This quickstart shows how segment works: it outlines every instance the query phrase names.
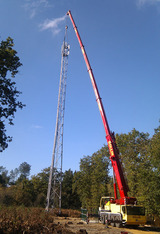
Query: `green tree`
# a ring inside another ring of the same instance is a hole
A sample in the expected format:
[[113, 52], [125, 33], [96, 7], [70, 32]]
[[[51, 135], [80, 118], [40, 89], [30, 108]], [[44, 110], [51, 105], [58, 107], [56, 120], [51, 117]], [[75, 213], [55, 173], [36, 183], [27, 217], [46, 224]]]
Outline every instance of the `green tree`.
[[5, 167], [1, 166], [0, 167], [0, 185], [3, 187], [7, 187], [9, 180], [8, 172]]
[[13, 169], [15, 170], [12, 169], [10, 172], [9, 179], [10, 177], [9, 181], [10, 186], [11, 185], [15, 185], [18, 178], [19, 172], [18, 168]]
[[31, 165], [30, 165], [26, 162], [22, 162], [24, 163], [21, 163], [18, 169], [20, 174], [20, 178], [23, 179], [25, 179], [30, 175]]
[[108, 195], [109, 195], [109, 192], [107, 188], [107, 185], [109, 181], [109, 159], [106, 157], [107, 151], [106, 147], [102, 147], [98, 152], [93, 154], [92, 157], [92, 164], [91, 169], [92, 167], [91, 174], [91, 180], [92, 178], [91, 187], [91, 192], [92, 196], [91, 200], [93, 208], [94, 207], [99, 207], [100, 198], [103, 196]]
[[27, 207], [32, 206], [33, 206], [35, 201], [36, 197], [33, 184], [31, 180], [27, 179], [23, 179], [23, 181], [17, 185], [16, 184], [15, 196], [15, 200], [17, 205], [23, 205]]
[[150, 152], [151, 156], [152, 154], [151, 161], [155, 171], [158, 171], [156, 172], [160, 173], [160, 165], [159, 161], [160, 153], [160, 126], [154, 130], [154, 134], [152, 138], [151, 137]]
[[36, 197], [34, 205], [36, 206], [45, 207], [46, 203], [46, 198], [47, 194], [48, 184], [49, 177], [50, 167], [43, 169], [41, 172], [36, 175], [32, 176], [31, 181], [33, 184], [35, 195]]
[[79, 209], [81, 207], [81, 203], [78, 195], [76, 191], [75, 190], [74, 192], [72, 187], [74, 174], [72, 170], [70, 169], [68, 170], [63, 173], [62, 190], [62, 208], [73, 209]]
[[82, 207], [92, 206], [91, 205], [91, 157], [89, 156], [87, 156], [80, 160], [80, 171], [79, 171], [74, 174], [73, 185], [73, 191], [77, 191], [78, 194], [80, 198], [81, 204], [82, 202]]
[[73, 184], [73, 188], [76, 189], [83, 207], [93, 207], [97, 208], [99, 205], [100, 197], [106, 195], [108, 195], [107, 184], [109, 177], [108, 172], [109, 174], [109, 167], [108, 152], [107, 147], [103, 146], [101, 150], [98, 151], [91, 156], [87, 156], [80, 160], [80, 171], [76, 172], [74, 175]]
[[13, 125], [13, 120], [15, 116], [15, 113], [19, 107], [21, 110], [24, 106], [21, 102], [17, 100], [17, 99], [21, 93], [21, 92], [17, 90], [15, 81], [12, 81], [11, 78], [8, 78], [8, 75], [14, 78], [18, 71], [18, 68], [22, 65], [18, 56], [16, 50], [13, 49], [14, 46], [13, 39], [9, 37], [5, 41], [1, 41], [0, 46], [0, 153], [8, 147], [8, 142], [12, 141], [12, 137], [6, 135], [6, 125], [7, 121], [10, 125]]
[[130, 196], [137, 197], [138, 203], [144, 205], [147, 209], [148, 212], [152, 214], [156, 214], [160, 215], [160, 202], [159, 204], [160, 196], [160, 169], [159, 163], [160, 143], [160, 126], [155, 131], [154, 137], [149, 138], [149, 134], [147, 133], [140, 132], [134, 129], [130, 132], [128, 134], [124, 134], [116, 135], [117, 142], [120, 152], [120, 156], [123, 162], [123, 164], [127, 177], [130, 190], [128, 194]]
[[[148, 209], [151, 213], [156, 214], [160, 216], [160, 182], [159, 184], [160, 178], [160, 162], [159, 164], [160, 158], [160, 126], [154, 130], [154, 133], [151, 139], [149, 147], [150, 159], [149, 157], [150, 167], [150, 174], [146, 176], [146, 186], [148, 189], [145, 188], [146, 196], [146, 205]], [[148, 178], [148, 182], [147, 180]]]
[[140, 132], [134, 129], [132, 131], [127, 134], [124, 134], [116, 135], [116, 139], [117, 143], [120, 153], [120, 157], [122, 161], [124, 169], [124, 173], [126, 176], [128, 183], [128, 184], [130, 191], [128, 194], [130, 196], [137, 197], [142, 202], [144, 201], [141, 189], [140, 189], [143, 184], [143, 180], [145, 179], [145, 175], [149, 172], [149, 163], [150, 165], [149, 159], [148, 148], [150, 140], [149, 139], [149, 134], [147, 133]]

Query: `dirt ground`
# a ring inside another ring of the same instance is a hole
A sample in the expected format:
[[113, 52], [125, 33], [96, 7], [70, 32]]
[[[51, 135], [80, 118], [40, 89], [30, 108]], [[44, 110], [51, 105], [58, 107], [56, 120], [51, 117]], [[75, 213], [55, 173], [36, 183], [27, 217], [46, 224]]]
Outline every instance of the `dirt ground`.
[[69, 230], [73, 233], [77, 233], [78, 234], [82, 233], [95, 234], [103, 233], [118, 234], [155, 234], [160, 233], [160, 230], [149, 227], [141, 227], [136, 229], [128, 228], [118, 228], [104, 225], [100, 223], [95, 223], [95, 221], [90, 221], [87, 225], [87, 223], [82, 221], [80, 218], [62, 217], [55, 217], [54, 222], [54, 223], [64, 227], [68, 230]]

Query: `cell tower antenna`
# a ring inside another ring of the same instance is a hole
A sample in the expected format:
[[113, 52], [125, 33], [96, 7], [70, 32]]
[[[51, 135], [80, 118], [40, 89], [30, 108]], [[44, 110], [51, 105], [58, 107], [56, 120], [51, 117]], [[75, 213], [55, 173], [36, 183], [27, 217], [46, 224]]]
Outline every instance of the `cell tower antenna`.
[[62, 45], [61, 54], [62, 55], [61, 62], [60, 80], [59, 87], [58, 103], [57, 110], [57, 114], [55, 132], [53, 150], [52, 158], [49, 177], [47, 196], [47, 200], [46, 211], [48, 211], [50, 207], [51, 208], [55, 208], [59, 207], [59, 212], [61, 215], [61, 205], [62, 183], [62, 172], [63, 150], [63, 139], [64, 117], [65, 106], [66, 88], [67, 71], [68, 61], [68, 57], [70, 49], [70, 46], [67, 41], [67, 32], [68, 26], [66, 26], [65, 29], [65, 33], [64, 40]]

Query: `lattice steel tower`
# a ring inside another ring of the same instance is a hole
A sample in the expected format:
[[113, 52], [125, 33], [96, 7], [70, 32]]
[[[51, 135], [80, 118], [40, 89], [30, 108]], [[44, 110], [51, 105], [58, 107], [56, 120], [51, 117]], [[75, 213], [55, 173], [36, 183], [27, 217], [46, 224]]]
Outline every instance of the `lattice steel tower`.
[[66, 86], [67, 72], [68, 58], [70, 47], [67, 41], [67, 29], [68, 27], [66, 25], [64, 40], [62, 46], [61, 52], [62, 56], [61, 61], [61, 68], [60, 77], [59, 90], [58, 101], [57, 114], [55, 131], [54, 142], [53, 150], [52, 159], [50, 170], [49, 180], [48, 184], [47, 201], [46, 210], [48, 211], [49, 208], [55, 208], [59, 207], [59, 213], [61, 213], [61, 202], [62, 180], [62, 172], [63, 150], [63, 138], [64, 116], [65, 106]]

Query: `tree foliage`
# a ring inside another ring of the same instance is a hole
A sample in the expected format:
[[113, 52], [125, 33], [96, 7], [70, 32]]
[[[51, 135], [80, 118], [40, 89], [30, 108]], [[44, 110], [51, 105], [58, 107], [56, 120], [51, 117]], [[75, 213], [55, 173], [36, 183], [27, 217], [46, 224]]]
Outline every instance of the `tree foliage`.
[[148, 179], [148, 184], [146, 181], [146, 186], [148, 187], [148, 191], [144, 190], [148, 193], [146, 193], [147, 199], [147, 204], [151, 213], [157, 214], [160, 215], [160, 181], [159, 183], [160, 179], [160, 125], [159, 127], [155, 129], [154, 134], [150, 141], [149, 149], [149, 153], [150, 159], [149, 157], [150, 168], [150, 172], [147, 176], [146, 179]]
[[13, 120], [15, 116], [15, 113], [19, 107], [21, 110], [24, 106], [21, 102], [17, 100], [17, 99], [21, 93], [21, 92], [17, 90], [15, 81], [13, 81], [13, 79], [18, 72], [18, 68], [22, 65], [18, 56], [16, 50], [13, 49], [14, 46], [13, 39], [9, 37], [5, 41], [1, 41], [0, 46], [0, 153], [8, 147], [8, 141], [9, 143], [12, 139], [12, 138], [6, 134], [6, 124], [8, 123], [13, 126]]
[[72, 187], [74, 175], [75, 173], [70, 169], [68, 170], [63, 173], [62, 188], [62, 207], [68, 209], [68, 208], [73, 209], [79, 209], [81, 206], [80, 198], [79, 197], [76, 190], [73, 191], [73, 187]]
[[124, 134], [116, 135], [117, 144], [120, 152], [120, 156], [123, 163], [124, 169], [128, 183], [130, 189], [129, 196], [136, 196], [140, 193], [139, 188], [139, 184], [141, 183], [142, 179], [142, 173], [146, 173], [146, 171], [149, 167], [148, 163], [149, 163], [148, 147], [149, 143], [149, 134], [147, 133], [141, 133], [134, 129], [132, 131], [127, 134]]
[[160, 179], [159, 168], [160, 170], [159, 163], [159, 158], [158, 154], [160, 153], [160, 126], [155, 130], [155, 134], [150, 138], [148, 133], [140, 132], [134, 129], [130, 132], [128, 134], [124, 134], [116, 135], [117, 144], [119, 148], [120, 154], [126, 174], [130, 191], [128, 194], [130, 196], [136, 197], [139, 203], [145, 206], [149, 213], [156, 214], [160, 215], [160, 206], [159, 202], [160, 198], [160, 182], [159, 184]]
[[29, 177], [31, 168], [31, 164], [30, 166], [27, 162], [22, 162], [24, 163], [21, 163], [19, 167], [14, 169], [15, 170], [11, 170], [10, 172], [9, 179], [9, 184], [12, 185], [17, 184], [24, 180], [25, 179], [27, 179]]
[[20, 175], [19, 179], [21, 180], [25, 179], [30, 175], [31, 165], [30, 165], [26, 162], [22, 162], [24, 163], [20, 164], [19, 169], [18, 168]]
[[108, 176], [109, 168], [109, 161], [107, 157], [105, 156], [109, 153], [108, 152], [106, 147], [102, 147], [102, 149], [98, 151], [91, 156], [87, 156], [80, 160], [80, 171], [76, 172], [74, 176], [73, 184], [73, 188], [76, 189], [82, 203], [83, 208], [84, 207], [92, 207], [96, 208], [100, 205], [99, 204], [100, 197], [104, 195], [104, 194], [108, 194], [107, 188], [107, 184], [109, 180], [109, 174]]
[[5, 170], [7, 169], [2, 166], [0, 166], [0, 183], [1, 187], [6, 187], [9, 181], [8, 172], [9, 171]]
[[35, 196], [35, 206], [45, 207], [46, 203], [46, 198], [47, 194], [48, 184], [50, 168], [49, 167], [44, 169], [41, 172], [36, 175], [32, 176], [31, 180], [33, 184], [34, 188]]

